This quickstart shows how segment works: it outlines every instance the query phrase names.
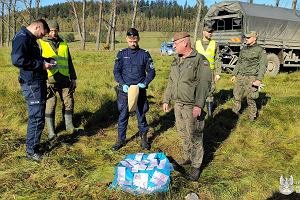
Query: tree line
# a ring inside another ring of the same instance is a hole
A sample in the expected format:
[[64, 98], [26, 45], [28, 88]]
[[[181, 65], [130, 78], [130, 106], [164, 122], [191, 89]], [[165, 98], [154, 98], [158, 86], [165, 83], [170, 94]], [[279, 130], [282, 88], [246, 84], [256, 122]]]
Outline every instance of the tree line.
[[[163, 32], [190, 31], [194, 30], [195, 24], [195, 17], [198, 11], [198, 6], [189, 6], [186, 1], [185, 5], [178, 5], [177, 0], [111, 0], [85, 1], [87, 0], [78, 1], [70, 0], [65, 3], [55, 4], [50, 6], [40, 7], [40, 0], [22, 0], [25, 9], [17, 12], [18, 0], [0, 0], [1, 14], [0, 29], [1, 27], [0, 38], [0, 46], [8, 46], [13, 36], [21, 26], [30, 24], [34, 19], [43, 18], [47, 20], [52, 20], [54, 19], [58, 21], [62, 32], [78, 32], [81, 42], [81, 48], [85, 49], [86, 34], [91, 32], [95, 33], [97, 50], [99, 47], [99, 43], [104, 41], [108, 45], [110, 49], [114, 49], [114, 36], [116, 31], [125, 31], [130, 27], [135, 27], [141, 31], [156, 31]], [[202, 13], [202, 17], [207, 12], [207, 8], [203, 6]], [[101, 34], [101, 32], [106, 32], [106, 34]], [[107, 38], [99, 38], [104, 36]]]
[[[187, 5], [187, 0], [185, 5], [178, 5], [176, 0], [89, 0], [91, 1], [83, 0], [79, 1], [69, 0], [65, 3], [57, 4], [40, 8], [40, 0], [35, 0], [33, 5], [33, 0], [0, 0], [1, 13], [0, 28], [0, 47], [5, 45], [8, 47], [13, 36], [21, 26], [30, 24], [34, 19], [43, 18], [47, 20], [51, 20], [55, 19], [59, 22], [61, 31], [66, 32], [78, 32], [81, 43], [81, 47], [84, 51], [87, 37], [91, 32], [95, 33], [96, 41], [96, 49], [100, 49], [100, 42], [104, 42], [107, 49], [114, 50], [115, 44], [115, 35], [116, 31], [125, 31], [130, 27], [135, 27], [141, 31], [151, 31], [168, 32], [185, 31], [189, 32], [194, 31], [194, 36], [195, 40], [202, 24], [201, 22], [208, 9], [206, 8], [204, 0], [197, 0], [197, 4], [192, 7]], [[26, 8], [18, 12], [17, 8], [18, 3], [22, 3]], [[294, 12], [296, 10], [297, 0], [292, 0]], [[249, 0], [249, 4], [253, 4], [253, 0]], [[277, 7], [280, 0], [276, 0]]]

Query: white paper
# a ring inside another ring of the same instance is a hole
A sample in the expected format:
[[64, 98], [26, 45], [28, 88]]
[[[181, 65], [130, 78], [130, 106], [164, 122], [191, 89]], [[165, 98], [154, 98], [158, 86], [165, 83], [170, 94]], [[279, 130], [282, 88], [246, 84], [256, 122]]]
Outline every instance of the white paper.
[[141, 161], [143, 156], [143, 153], [137, 153], [135, 157], [136, 162], [137, 161]]
[[137, 165], [139, 163], [135, 160], [129, 159], [124, 160], [126, 161], [132, 166]]
[[168, 180], [168, 176], [158, 171], [155, 171], [150, 181], [155, 184], [158, 185], [164, 185], [166, 184]]
[[147, 170], [152, 170], [156, 167], [158, 166], [158, 162], [157, 159], [154, 159], [150, 161], [150, 166], [147, 167]]
[[125, 182], [126, 170], [126, 168], [124, 167], [118, 167], [117, 171], [118, 175], [118, 182]]
[[147, 188], [148, 184], [148, 174], [146, 173], [136, 173], [135, 175], [134, 173], [133, 184], [133, 185], [143, 188]]
[[168, 160], [164, 159], [162, 160], [161, 160], [159, 164], [158, 169], [164, 169], [167, 161]]
[[131, 168], [132, 166], [128, 161], [124, 160], [120, 162], [124, 167], [128, 167]]
[[152, 153], [148, 155], [147, 159], [150, 160], [151, 160], [155, 159], [156, 153]]

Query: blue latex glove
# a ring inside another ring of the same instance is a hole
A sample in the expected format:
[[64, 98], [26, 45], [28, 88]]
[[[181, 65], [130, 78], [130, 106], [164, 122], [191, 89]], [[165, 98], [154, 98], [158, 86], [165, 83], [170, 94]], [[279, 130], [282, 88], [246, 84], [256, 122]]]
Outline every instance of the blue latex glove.
[[128, 87], [129, 89], [128, 85], [124, 84], [126, 85], [123, 85], [122, 90], [123, 88], [123, 92], [128, 93]]
[[139, 88], [143, 89], [147, 86], [143, 83], [139, 83], [137, 84]]

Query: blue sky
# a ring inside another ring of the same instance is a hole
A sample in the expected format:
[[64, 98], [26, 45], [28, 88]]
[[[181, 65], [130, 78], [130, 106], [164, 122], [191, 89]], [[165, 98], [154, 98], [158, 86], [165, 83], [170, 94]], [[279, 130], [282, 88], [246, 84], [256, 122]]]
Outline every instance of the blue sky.
[[[52, 5], [56, 3], [59, 3], [67, 1], [65, 0], [41, 0], [41, 5], [43, 6], [48, 5]], [[275, 0], [253, 0], [254, 3], [260, 4], [275, 5]], [[284, 7], [291, 8], [291, 4], [292, 0], [280, 0], [280, 7]], [[205, 1], [205, 5], [209, 7], [213, 4], [216, 3], [223, 1], [221, 0], [203, 0]], [[192, 6], [193, 6], [196, 4], [197, 0], [187, 0], [187, 3]], [[178, 4], [183, 5], [185, 4], [186, 0], [177, 0]], [[300, 7], [300, 0], [298, 0], [297, 8], [299, 9]], [[247, 0], [243, 0], [241, 1], [247, 2]]]

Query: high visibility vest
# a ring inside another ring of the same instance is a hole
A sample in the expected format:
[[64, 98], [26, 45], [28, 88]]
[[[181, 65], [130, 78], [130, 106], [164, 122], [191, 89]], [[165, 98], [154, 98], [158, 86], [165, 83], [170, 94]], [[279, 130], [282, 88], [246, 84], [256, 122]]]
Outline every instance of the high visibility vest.
[[205, 51], [202, 45], [201, 40], [197, 40], [199, 41], [196, 41], [196, 49], [198, 52], [199, 53], [205, 56], [209, 62], [210, 64], [210, 69], [213, 70], [214, 70], [215, 66], [215, 62], [216, 46], [216, 41], [214, 40], [210, 40], [209, 44], [206, 50]]
[[50, 43], [45, 41], [41, 39], [39, 39], [40, 44], [42, 49], [42, 57], [47, 58], [51, 58], [55, 59], [57, 63], [56, 67], [52, 68], [51, 70], [47, 70], [48, 76], [49, 77], [54, 75], [55, 73], [60, 72], [62, 75], [70, 77], [69, 76], [68, 56], [68, 47], [66, 42], [60, 42], [59, 46], [57, 50], [57, 55], [51, 46]]

